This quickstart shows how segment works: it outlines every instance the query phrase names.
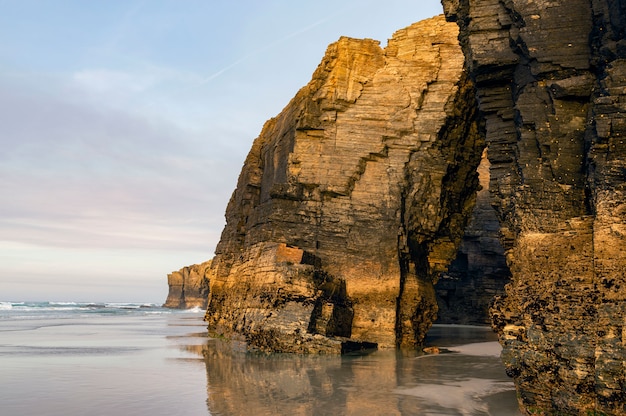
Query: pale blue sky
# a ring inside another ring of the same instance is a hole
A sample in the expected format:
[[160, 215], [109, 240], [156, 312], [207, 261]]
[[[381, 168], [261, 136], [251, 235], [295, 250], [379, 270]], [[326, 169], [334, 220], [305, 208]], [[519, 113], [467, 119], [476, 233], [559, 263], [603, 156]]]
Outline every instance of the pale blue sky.
[[211, 258], [224, 224], [224, 211], [247, 152], [266, 119], [275, 116], [310, 78], [329, 44], [342, 36], [375, 38], [384, 45], [393, 32], [419, 20], [441, 13], [441, 2], [433, 0], [234, 1], [0, 0], [0, 257], [0, 300], [115, 301], [163, 302], [167, 294], [166, 275], [173, 270]]

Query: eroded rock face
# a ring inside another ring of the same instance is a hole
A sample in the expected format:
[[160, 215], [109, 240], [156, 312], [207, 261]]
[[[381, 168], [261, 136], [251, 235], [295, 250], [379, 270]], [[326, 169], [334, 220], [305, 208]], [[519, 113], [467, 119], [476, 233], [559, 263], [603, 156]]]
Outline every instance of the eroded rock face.
[[178, 271], [168, 274], [168, 281], [169, 291], [167, 299], [163, 306], [168, 308], [187, 309], [198, 307], [203, 309], [207, 307], [207, 302], [209, 291], [209, 281], [207, 276], [207, 272], [211, 265], [211, 260], [203, 263], [184, 267]]
[[303, 88], [276, 118], [269, 120], [251, 147], [226, 213], [227, 222], [209, 272], [211, 286], [206, 318], [210, 331], [232, 339], [241, 339], [254, 348], [273, 351], [336, 352], [346, 348], [388, 347], [420, 345], [437, 312], [433, 283], [453, 259], [475, 199], [478, 182], [476, 172], [483, 146], [475, 119], [474, 89], [463, 70], [463, 58], [457, 39], [458, 27], [438, 16], [396, 32], [384, 50], [377, 41], [343, 38], [331, 45], [309, 84]]
[[478, 91], [479, 106], [485, 125], [491, 172], [491, 190], [502, 226], [501, 230], [513, 281], [493, 308], [493, 325], [500, 334], [505, 365], [517, 384], [521, 407], [528, 413], [563, 414], [626, 414], [626, 301], [626, 202], [624, 193], [626, 178], [626, 146], [623, 141], [626, 127], [626, 52], [624, 34], [626, 27], [626, 4], [614, 0], [537, 0], [532, 2], [512, 0], [443, 0], [447, 16], [461, 27], [460, 39]]

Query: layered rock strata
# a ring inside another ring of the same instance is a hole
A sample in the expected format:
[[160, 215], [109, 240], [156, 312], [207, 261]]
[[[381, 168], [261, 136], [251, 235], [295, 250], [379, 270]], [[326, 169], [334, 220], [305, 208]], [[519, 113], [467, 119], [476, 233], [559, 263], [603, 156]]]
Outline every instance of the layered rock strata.
[[494, 327], [499, 331], [507, 371], [515, 380], [522, 409], [529, 414], [626, 414], [626, 201], [625, 197], [626, 167], [626, 41], [626, 7], [622, 2], [606, 0], [537, 0], [532, 2], [512, 0], [442, 0], [447, 17], [460, 25], [460, 38], [478, 93], [478, 100], [485, 127], [491, 171], [491, 187], [513, 281], [492, 309]]
[[207, 302], [209, 291], [209, 282], [207, 272], [210, 269], [211, 261], [209, 261], [199, 264], [184, 267], [178, 271], [175, 271], [167, 275], [168, 280], [169, 292], [163, 307], [182, 309], [200, 308], [205, 309], [207, 306]]
[[454, 257], [475, 200], [478, 184], [476, 169], [484, 146], [475, 121], [474, 88], [464, 72], [457, 27], [440, 16], [413, 25], [396, 33], [383, 50], [375, 40], [343, 38], [330, 46], [308, 85], [304, 86], [278, 116], [268, 121], [250, 150], [226, 212], [227, 222], [209, 271], [210, 291], [206, 319], [212, 332], [262, 350], [300, 352], [338, 352], [353, 348], [413, 346], [420, 344], [438, 311], [433, 284]]

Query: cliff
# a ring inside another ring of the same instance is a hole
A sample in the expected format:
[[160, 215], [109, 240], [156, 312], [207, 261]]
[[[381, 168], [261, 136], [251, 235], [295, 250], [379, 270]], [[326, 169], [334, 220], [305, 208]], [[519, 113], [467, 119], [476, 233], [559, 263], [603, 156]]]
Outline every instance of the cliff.
[[608, 0], [539, 0], [531, 2], [492, 0], [443, 0], [446, 16], [460, 25], [460, 39], [476, 88], [481, 117], [484, 123], [491, 170], [490, 189], [501, 226], [501, 233], [512, 278], [505, 295], [497, 299], [492, 309], [493, 323], [504, 349], [502, 356], [508, 372], [515, 380], [521, 407], [528, 414], [626, 414], [626, 314], [626, 200], [624, 195], [626, 178], [626, 117], [626, 52], [624, 34], [626, 27], [626, 4]]
[[167, 299], [163, 306], [168, 308], [189, 309], [196, 307], [204, 309], [207, 307], [207, 302], [209, 290], [209, 281], [207, 275], [207, 271], [211, 265], [211, 260], [203, 263], [184, 267], [178, 271], [168, 274], [168, 281], [169, 291]]
[[304, 86], [279, 115], [267, 122], [249, 152], [226, 212], [227, 222], [208, 273], [210, 292], [206, 318], [210, 331], [225, 337], [244, 341], [248, 347], [273, 351], [308, 352], [340, 352], [350, 348], [419, 346], [436, 315], [437, 307], [433, 285], [455, 255], [473, 206], [478, 183], [476, 172], [484, 146], [476, 122], [474, 88], [463, 70], [463, 56], [457, 39], [458, 27], [439, 16], [397, 31], [384, 50], [377, 41], [343, 38], [330, 46], [308, 85]]
[[[447, 20], [439, 16], [398, 31], [383, 50], [376, 41], [344, 38], [331, 45], [313, 77], [279, 115], [267, 122], [251, 149], [226, 212], [227, 224], [205, 278], [210, 284], [206, 318], [210, 331], [253, 348], [270, 351], [340, 353], [354, 348], [419, 346], [436, 315], [439, 303], [444, 321], [459, 323], [468, 312], [477, 323], [489, 303], [493, 328], [498, 332], [507, 373], [515, 380], [521, 409], [528, 414], [626, 414], [626, 143], [626, 5], [614, 0], [538, 0], [530, 2], [511, 0], [442, 0]], [[485, 147], [479, 190], [477, 171]]]

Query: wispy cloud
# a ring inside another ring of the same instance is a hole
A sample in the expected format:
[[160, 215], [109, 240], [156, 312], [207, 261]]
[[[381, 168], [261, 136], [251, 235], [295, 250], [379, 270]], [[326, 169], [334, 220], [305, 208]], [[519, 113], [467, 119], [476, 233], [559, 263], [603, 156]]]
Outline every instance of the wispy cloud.
[[200, 85], [208, 83], [224, 74], [226, 72], [254, 57], [260, 55], [269, 50], [293, 38], [295, 38], [320, 26], [335, 18], [343, 12], [343, 8], [303, 28], [288, 34], [271, 42], [264, 46], [251, 52], [216, 72], [203, 79], [199, 84]]
[[[153, 247], [164, 247], [170, 244], [180, 249], [205, 247], [210, 254], [211, 242], [207, 235], [217, 236], [222, 226], [220, 215], [218, 223], [212, 222], [207, 206], [225, 205], [233, 184], [224, 182], [213, 173], [227, 169], [218, 148], [199, 149], [191, 138], [195, 134], [163, 121], [159, 123], [123, 112], [89, 105], [80, 106], [43, 95], [25, 96], [0, 87], [0, 119], [4, 132], [0, 139], [4, 149], [0, 157], [0, 193], [6, 197], [0, 205], [2, 239], [50, 245]], [[203, 152], [206, 160], [197, 159]]]

